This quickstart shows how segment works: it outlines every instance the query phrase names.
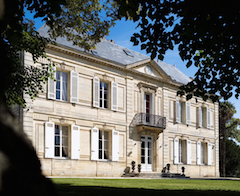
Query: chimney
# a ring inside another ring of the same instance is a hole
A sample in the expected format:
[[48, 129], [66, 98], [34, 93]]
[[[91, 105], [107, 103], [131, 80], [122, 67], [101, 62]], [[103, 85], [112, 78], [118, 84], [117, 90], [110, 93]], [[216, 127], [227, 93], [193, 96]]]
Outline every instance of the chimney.
[[111, 41], [111, 43], [115, 44], [115, 42], [112, 38]]

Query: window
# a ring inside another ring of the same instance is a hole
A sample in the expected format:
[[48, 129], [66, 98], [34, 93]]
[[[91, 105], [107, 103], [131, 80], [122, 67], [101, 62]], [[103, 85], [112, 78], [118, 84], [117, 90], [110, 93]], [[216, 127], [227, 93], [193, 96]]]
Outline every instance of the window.
[[56, 74], [56, 80], [57, 78], [56, 87], [56, 99], [64, 101], [67, 101], [68, 83], [68, 73], [64, 72], [57, 71]]
[[134, 57], [131, 52], [127, 50], [122, 50], [129, 56]]
[[200, 165], [212, 165], [212, 144], [209, 142], [204, 142], [198, 141], [197, 144], [197, 164]]
[[109, 159], [109, 132], [107, 131], [103, 131], [99, 130], [99, 157], [100, 161], [102, 159]]
[[179, 123], [186, 123], [187, 125], [191, 124], [191, 106], [190, 102], [182, 102], [177, 99], [176, 100], [176, 105], [175, 109], [176, 115], [176, 122]]
[[100, 104], [100, 108], [108, 108], [108, 103], [109, 97], [108, 99], [109, 86], [108, 88], [109, 84], [105, 82], [101, 82], [100, 80], [100, 96], [99, 100]]
[[[55, 71], [54, 75], [53, 77], [58, 81], [54, 81], [54, 79], [48, 78], [48, 99], [51, 99], [63, 101], [68, 101], [68, 100], [72, 103], [77, 103], [78, 101], [78, 72], [71, 71], [70, 74], [70, 80], [69, 77], [69, 72]], [[70, 89], [70, 94], [69, 92], [69, 87]]]
[[210, 109], [208, 108], [199, 106], [198, 109], [198, 119], [199, 127], [202, 127], [210, 129]]
[[69, 144], [68, 139], [69, 141], [68, 133], [69, 135], [69, 127], [67, 126], [55, 125], [55, 151], [54, 156], [57, 157], [68, 157], [69, 152], [68, 154], [69, 149], [68, 144]]
[[55, 123], [51, 122], [46, 122], [45, 125], [45, 158], [64, 158], [68, 157], [72, 159], [79, 159], [80, 157], [80, 127], [76, 125], [71, 125], [71, 129], [70, 130], [70, 126], [59, 125], [55, 125]]
[[186, 161], [185, 162], [185, 157], [186, 151], [185, 153], [186, 149], [186, 140], [179, 140], [179, 155], [178, 159], [179, 163], [185, 163]]
[[191, 141], [189, 140], [183, 140], [176, 138], [174, 140], [174, 163], [177, 164], [191, 164]]
[[106, 109], [112, 107], [110, 108], [114, 111], [117, 111], [118, 107], [118, 83], [114, 82], [109, 83], [111, 82], [100, 81], [100, 79], [96, 77], [94, 77], [93, 80], [93, 107], [101, 108], [105, 108]]
[[91, 160], [107, 160], [118, 161], [119, 159], [119, 132], [115, 130], [109, 131], [104, 131], [94, 127], [94, 128], [91, 129]]
[[206, 143], [201, 142], [201, 151], [200, 160], [200, 164], [206, 164], [206, 153], [207, 155], [206, 150]]

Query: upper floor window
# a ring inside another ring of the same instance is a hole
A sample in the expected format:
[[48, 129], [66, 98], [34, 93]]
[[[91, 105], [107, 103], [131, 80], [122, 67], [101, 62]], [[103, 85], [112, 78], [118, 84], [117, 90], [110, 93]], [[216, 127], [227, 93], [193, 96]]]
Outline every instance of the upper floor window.
[[55, 98], [59, 100], [66, 101], [67, 101], [68, 97], [68, 73], [59, 71], [56, 71], [56, 80], [57, 78], [56, 85], [56, 96]]
[[178, 123], [185, 123], [189, 125], [190, 123], [191, 125], [191, 106], [190, 102], [184, 102], [180, 101], [177, 99], [176, 98], [175, 106], [175, 110], [176, 114], [175, 115], [177, 124]]
[[203, 107], [199, 106], [198, 109], [198, 127], [201, 127], [210, 129], [210, 108], [206, 107]]
[[[53, 79], [49, 78], [48, 79], [48, 94], [47, 92], [48, 99], [53, 99], [63, 101], [68, 101], [68, 100], [72, 103], [77, 103], [78, 101], [78, 72], [71, 71], [69, 75], [69, 72], [63, 72], [55, 69], [53, 76], [54, 77]], [[54, 80], [55, 78], [56, 80], [56, 81]]]
[[109, 106], [108, 107], [109, 93], [109, 84], [105, 82], [100, 81], [100, 90], [99, 88], [100, 94], [99, 102], [100, 104], [100, 108], [108, 108]]
[[95, 77], [93, 79], [93, 106], [96, 107], [100, 108], [104, 108], [106, 109], [111, 107], [111, 111], [112, 110], [116, 111], [118, 108], [118, 83], [114, 82], [109, 83], [111, 82], [101, 81], [99, 78]]

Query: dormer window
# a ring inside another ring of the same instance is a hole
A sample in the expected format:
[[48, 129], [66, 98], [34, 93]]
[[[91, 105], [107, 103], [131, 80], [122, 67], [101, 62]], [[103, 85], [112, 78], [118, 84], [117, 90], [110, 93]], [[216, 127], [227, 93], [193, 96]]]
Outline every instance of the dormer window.
[[129, 56], [134, 57], [131, 52], [127, 50], [122, 50]]
[[98, 57], [98, 55], [97, 51], [92, 51], [94, 50], [90, 51], [93, 53], [91, 54], [97, 55]]

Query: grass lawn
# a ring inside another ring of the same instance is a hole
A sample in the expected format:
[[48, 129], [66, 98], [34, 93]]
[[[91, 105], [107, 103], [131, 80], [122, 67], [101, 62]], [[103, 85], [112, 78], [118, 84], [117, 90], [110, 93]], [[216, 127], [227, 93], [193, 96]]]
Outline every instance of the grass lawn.
[[162, 179], [154, 179], [150, 180], [142, 179], [90, 179], [68, 178], [55, 178], [51, 180], [55, 183], [55, 185], [59, 196], [88, 196], [92, 195], [97, 196], [164, 196], [185, 196], [189, 195], [194, 196], [235, 196], [240, 195], [240, 181], [224, 180], [184, 180]]

